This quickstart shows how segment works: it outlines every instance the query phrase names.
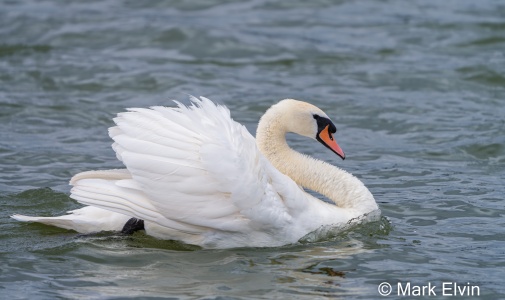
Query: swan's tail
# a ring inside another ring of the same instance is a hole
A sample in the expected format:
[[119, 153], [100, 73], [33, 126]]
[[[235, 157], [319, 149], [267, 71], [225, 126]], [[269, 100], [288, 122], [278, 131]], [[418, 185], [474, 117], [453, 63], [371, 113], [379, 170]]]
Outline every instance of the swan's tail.
[[10, 217], [14, 219], [23, 222], [35, 222], [58, 227], [65, 229], [72, 230], [85, 234], [93, 233], [103, 231], [122, 231], [125, 227], [131, 218], [132, 217], [121, 214], [105, 210], [97, 207], [88, 206], [83, 208], [71, 211], [66, 215], [55, 217], [36, 217], [16, 214]]
[[37, 217], [15, 214], [10, 217], [18, 221], [25, 222], [34, 222], [60, 227], [66, 229], [70, 229], [75, 230], [74, 222], [68, 218], [68, 215], [57, 217]]

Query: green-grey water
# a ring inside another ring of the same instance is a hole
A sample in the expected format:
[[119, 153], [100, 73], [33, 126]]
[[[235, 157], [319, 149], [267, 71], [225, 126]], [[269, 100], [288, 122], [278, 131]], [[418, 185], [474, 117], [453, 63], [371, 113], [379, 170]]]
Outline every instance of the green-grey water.
[[[0, 294], [3, 299], [101, 299], [145, 298], [216, 299], [378, 299], [380, 282], [389, 282], [394, 288], [389, 298], [397, 298], [397, 282], [436, 286], [436, 298], [443, 298], [441, 286], [446, 281], [480, 288], [479, 299], [505, 298], [505, 202], [505, 5], [503, 1], [342, 1], [41, 1], [0, 1]], [[187, 100], [187, 94], [202, 95], [229, 106], [234, 119], [254, 133], [259, 116], [271, 105], [284, 98], [303, 99], [318, 106], [331, 116], [338, 128], [337, 139], [348, 156], [344, 162], [316, 142], [290, 136], [290, 143], [298, 150], [337, 165], [357, 175], [373, 193], [382, 211], [382, 219], [315, 242], [304, 242], [279, 248], [206, 250], [170, 241], [159, 241], [139, 233], [129, 236], [108, 233], [86, 236], [48, 226], [18, 223], [8, 217], [14, 213], [33, 215], [57, 215], [81, 206], [68, 197], [70, 176], [84, 170], [119, 168], [107, 132], [115, 114], [127, 108], [171, 104], [169, 99]]]

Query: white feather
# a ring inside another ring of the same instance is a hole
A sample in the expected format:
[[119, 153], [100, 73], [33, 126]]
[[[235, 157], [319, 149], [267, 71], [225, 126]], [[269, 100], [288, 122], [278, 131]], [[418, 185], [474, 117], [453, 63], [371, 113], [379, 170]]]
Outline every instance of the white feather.
[[112, 211], [91, 206], [87, 206], [80, 209], [69, 211], [67, 215], [56, 217], [34, 217], [19, 215], [10, 216], [18, 221], [27, 222], [36, 222], [79, 232], [84, 234], [95, 233], [101, 231], [118, 231], [122, 230], [125, 224], [131, 217], [127, 215], [118, 213], [110, 212]]

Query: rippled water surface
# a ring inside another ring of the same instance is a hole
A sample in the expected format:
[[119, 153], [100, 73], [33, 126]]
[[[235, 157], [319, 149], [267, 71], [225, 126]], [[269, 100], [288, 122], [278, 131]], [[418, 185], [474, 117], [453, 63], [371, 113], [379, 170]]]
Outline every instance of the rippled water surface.
[[[505, 3], [501, 1], [151, 1], [26, 1], [0, 1], [0, 292], [5, 299], [32, 299], [193, 298], [252, 299], [379, 298], [378, 286], [382, 282], [390, 283], [396, 296], [397, 281], [417, 285], [435, 284], [437, 296], [443, 298], [441, 286], [444, 281], [480, 287], [480, 298], [496, 299], [505, 297], [505, 203]], [[41, 225], [19, 223], [7, 217], [12, 214], [55, 215], [80, 206], [69, 198], [68, 178], [80, 171], [121, 167], [111, 148], [107, 131], [115, 114], [127, 108], [170, 104], [170, 99], [187, 100], [187, 94], [202, 95], [229, 106], [233, 117], [254, 133], [259, 116], [271, 105], [284, 97], [308, 100], [326, 111], [338, 126], [337, 138], [348, 156], [344, 162], [313, 141], [290, 136], [292, 146], [298, 150], [336, 164], [360, 177], [374, 194], [382, 210], [383, 220], [354, 228], [321, 241], [268, 249], [204, 250], [174, 242], [156, 240], [139, 233], [129, 237], [106, 233], [90, 236]]]

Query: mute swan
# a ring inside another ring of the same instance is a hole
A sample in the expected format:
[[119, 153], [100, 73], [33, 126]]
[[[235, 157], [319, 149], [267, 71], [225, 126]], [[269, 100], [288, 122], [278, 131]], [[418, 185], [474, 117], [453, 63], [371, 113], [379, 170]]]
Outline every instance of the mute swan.
[[[208, 99], [191, 97], [193, 104], [187, 107], [177, 102], [177, 107], [132, 108], [114, 118], [116, 126], [109, 129], [109, 134], [114, 141], [113, 147], [119, 160], [123, 162], [127, 169], [82, 172], [71, 178], [71, 197], [86, 206], [59, 217], [33, 217], [13, 215], [19, 221], [38, 222], [86, 233], [108, 230], [132, 232], [144, 228], [146, 233], [157, 238], [178, 240], [208, 248], [224, 248], [250, 246], [260, 247], [279, 246], [296, 242], [309, 233], [323, 226], [343, 224], [378, 209], [373, 196], [360, 180], [347, 172], [327, 163], [296, 152], [289, 147], [284, 136], [289, 131], [317, 140], [344, 159], [345, 155], [333, 137], [336, 127], [324, 112], [311, 104], [291, 99], [284, 100], [268, 109], [259, 122], [256, 141], [244, 126], [232, 120], [226, 107], [215, 104]], [[321, 193], [333, 201], [334, 205], [320, 200], [305, 192], [302, 187]]]

